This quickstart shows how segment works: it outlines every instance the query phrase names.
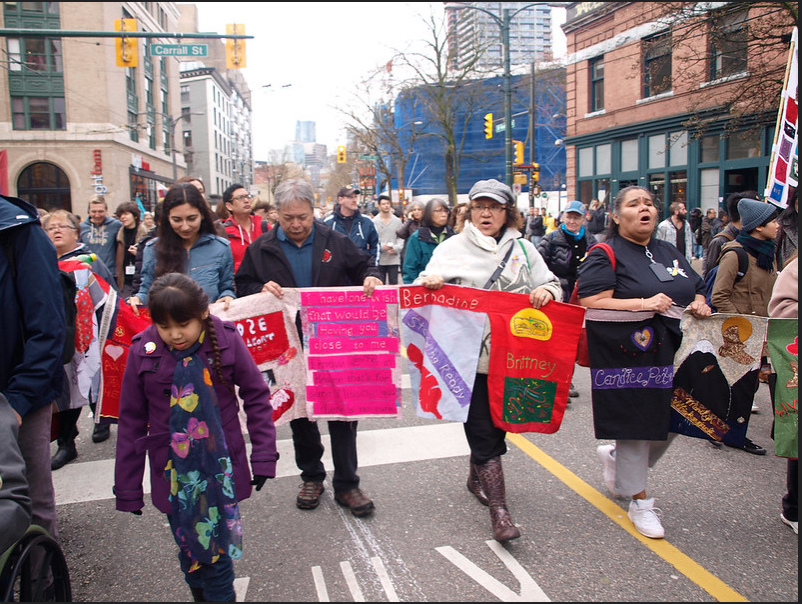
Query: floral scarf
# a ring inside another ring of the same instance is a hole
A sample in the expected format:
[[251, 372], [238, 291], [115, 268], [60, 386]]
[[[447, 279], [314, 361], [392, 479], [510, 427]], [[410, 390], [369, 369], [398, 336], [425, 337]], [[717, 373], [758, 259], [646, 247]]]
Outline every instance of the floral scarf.
[[170, 348], [170, 352], [177, 360], [171, 391], [169, 428], [171, 433], [170, 458], [165, 471], [171, 486], [170, 500], [176, 541], [193, 562], [190, 571], [196, 570], [202, 564], [213, 564], [222, 554], [238, 560], [242, 554], [242, 531], [233, 478], [233, 469], [223, 431], [220, 413], [209, 370], [199, 350], [205, 338], [205, 330], [194, 345], [183, 351]]

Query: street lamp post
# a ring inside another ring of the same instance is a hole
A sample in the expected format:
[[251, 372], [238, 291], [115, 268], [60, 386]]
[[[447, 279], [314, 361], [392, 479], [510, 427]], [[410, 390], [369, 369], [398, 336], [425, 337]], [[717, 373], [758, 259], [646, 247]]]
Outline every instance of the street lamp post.
[[170, 143], [172, 159], [172, 173], [173, 181], [174, 183], [177, 179], [176, 148], [175, 141], [175, 128], [180, 121], [192, 115], [204, 115], [199, 112], [191, 112], [187, 113], [183, 113], [176, 118], [164, 114], [160, 114], [167, 122], [170, 132]]
[[[524, 5], [513, 12], [507, 8], [502, 9], [502, 14], [501, 18], [497, 15], [483, 8], [465, 4], [459, 4], [463, 8], [472, 9], [480, 11], [490, 16], [500, 28], [502, 41], [504, 62], [504, 85], [505, 135], [505, 172], [507, 185], [512, 187], [513, 181], [513, 172], [512, 167], [513, 163], [512, 122], [511, 110], [512, 104], [510, 45], [510, 24], [514, 17], [519, 13], [536, 5], [563, 6], [569, 3], [563, 2], [535, 2]], [[534, 158], [530, 158], [530, 163], [534, 161]]]
[[507, 8], [502, 9], [502, 17], [500, 18], [495, 14], [483, 8], [469, 5], [462, 5], [463, 8], [478, 10], [488, 15], [500, 28], [503, 50], [504, 87], [505, 135], [505, 168], [506, 184], [512, 188], [513, 176], [512, 166], [513, 162], [512, 135], [512, 118], [511, 114], [512, 100], [511, 73], [510, 44], [509, 38], [510, 32], [510, 24], [513, 18], [522, 11], [542, 3], [542, 1], [525, 5], [512, 12]]

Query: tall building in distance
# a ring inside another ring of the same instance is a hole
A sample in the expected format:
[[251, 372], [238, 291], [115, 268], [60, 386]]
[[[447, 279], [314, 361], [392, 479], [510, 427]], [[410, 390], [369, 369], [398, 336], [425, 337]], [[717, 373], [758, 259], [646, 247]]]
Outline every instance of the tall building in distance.
[[503, 10], [508, 10], [510, 15], [514, 15], [510, 22], [509, 35], [510, 61], [512, 65], [525, 65], [551, 59], [553, 54], [552, 41], [552, 21], [551, 8], [547, 5], [537, 5], [519, 10], [531, 2], [470, 2], [468, 3], [445, 3], [446, 18], [449, 29], [449, 44], [454, 68], [459, 69], [471, 61], [479, 54], [477, 69], [497, 69], [503, 67], [504, 57], [501, 28], [495, 19], [483, 11], [490, 13], [503, 20]]
[[312, 121], [304, 121], [298, 120], [296, 123], [296, 131], [295, 140], [302, 143], [316, 143], [316, 122]]

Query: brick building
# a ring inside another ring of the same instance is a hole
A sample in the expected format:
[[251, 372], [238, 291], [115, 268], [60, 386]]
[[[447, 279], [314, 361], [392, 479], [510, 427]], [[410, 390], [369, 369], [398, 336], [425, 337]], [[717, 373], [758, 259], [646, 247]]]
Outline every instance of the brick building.
[[730, 192], [752, 189], [761, 192], [765, 187], [790, 35], [794, 25], [779, 3], [707, 3], [580, 2], [569, 4], [563, 29], [567, 37], [567, 153], [568, 197], [588, 203], [595, 196], [606, 202], [621, 188], [634, 184], [649, 187], [665, 212], [672, 201], [684, 200], [689, 207], [718, 207]]

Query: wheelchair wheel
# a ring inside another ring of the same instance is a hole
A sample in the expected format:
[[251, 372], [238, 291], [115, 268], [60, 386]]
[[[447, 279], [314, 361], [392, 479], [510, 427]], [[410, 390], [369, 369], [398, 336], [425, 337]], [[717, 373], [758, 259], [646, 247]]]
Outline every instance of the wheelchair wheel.
[[33, 525], [19, 541], [5, 552], [0, 559], [0, 594], [3, 602], [71, 602], [71, 587], [68, 568], [62, 551], [58, 543], [41, 527]]

